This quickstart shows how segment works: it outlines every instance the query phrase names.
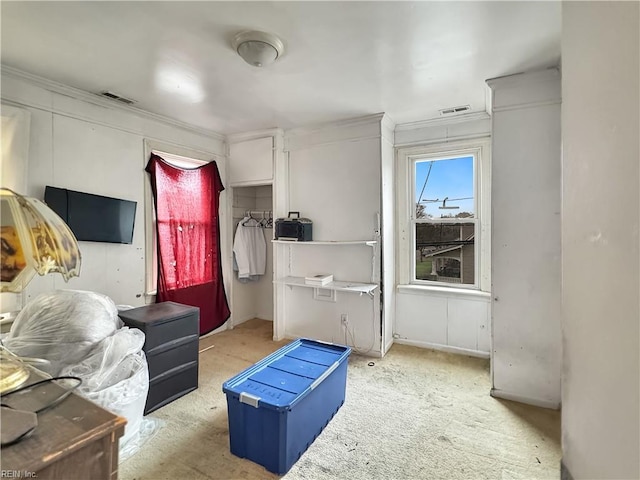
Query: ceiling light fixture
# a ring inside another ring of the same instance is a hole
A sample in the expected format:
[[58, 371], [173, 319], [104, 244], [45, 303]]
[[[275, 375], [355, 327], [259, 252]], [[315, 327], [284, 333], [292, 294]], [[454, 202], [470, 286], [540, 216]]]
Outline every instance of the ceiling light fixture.
[[248, 64], [258, 67], [262, 67], [272, 63], [282, 55], [284, 51], [284, 43], [276, 36], [269, 33], [257, 31], [245, 31], [237, 34], [234, 38], [233, 47], [237, 52]]

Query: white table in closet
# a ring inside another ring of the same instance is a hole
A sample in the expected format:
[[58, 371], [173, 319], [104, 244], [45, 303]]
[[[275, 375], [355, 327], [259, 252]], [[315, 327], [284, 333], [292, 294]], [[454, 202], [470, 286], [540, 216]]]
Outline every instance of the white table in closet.
[[[377, 284], [335, 280], [321, 287], [314, 285], [305, 284], [305, 277], [286, 276], [273, 282], [287, 285], [291, 287], [296, 286], [301, 287], [332, 290], [363, 294], [367, 294], [373, 297], [373, 291], [377, 288]], [[364, 245], [374, 247], [377, 245], [377, 240], [339, 241], [299, 241], [301, 242], [286, 240], [272, 240], [273, 243], [294, 246], [331, 245], [337, 246], [354, 245]]]

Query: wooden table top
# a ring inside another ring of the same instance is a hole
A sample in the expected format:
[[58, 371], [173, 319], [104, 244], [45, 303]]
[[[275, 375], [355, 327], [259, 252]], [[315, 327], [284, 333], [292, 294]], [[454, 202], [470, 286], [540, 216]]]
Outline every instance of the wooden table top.
[[[38, 414], [38, 425], [30, 436], [12, 445], [4, 447], [0, 451], [3, 471], [37, 472], [46, 466], [76, 451], [95, 440], [115, 432], [117, 438], [123, 434], [126, 419], [112, 413], [76, 394], [72, 393], [57, 405]], [[66, 390], [52, 382], [28, 391], [3, 395], [2, 402], [14, 408], [35, 411]], [[46, 377], [34, 369], [26, 384], [32, 384]]]

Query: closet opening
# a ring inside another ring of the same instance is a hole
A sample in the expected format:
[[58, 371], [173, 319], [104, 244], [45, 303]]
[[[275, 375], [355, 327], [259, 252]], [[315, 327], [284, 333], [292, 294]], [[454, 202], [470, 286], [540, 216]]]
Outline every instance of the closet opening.
[[233, 279], [231, 283], [231, 329], [247, 321], [259, 320], [274, 322], [273, 252], [272, 241], [274, 237], [273, 228], [275, 220], [273, 216], [273, 192], [271, 184], [263, 185], [232, 187], [233, 200], [232, 205], [232, 251]]

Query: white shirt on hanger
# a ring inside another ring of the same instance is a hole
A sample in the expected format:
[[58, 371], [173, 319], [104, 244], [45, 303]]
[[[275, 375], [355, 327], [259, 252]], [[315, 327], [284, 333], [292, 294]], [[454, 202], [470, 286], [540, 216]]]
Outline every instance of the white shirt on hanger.
[[266, 243], [263, 230], [259, 225], [257, 221], [251, 217], [245, 217], [238, 225], [234, 239], [233, 250], [238, 268], [238, 279], [248, 279], [257, 275], [264, 275], [266, 266]]

